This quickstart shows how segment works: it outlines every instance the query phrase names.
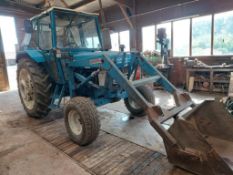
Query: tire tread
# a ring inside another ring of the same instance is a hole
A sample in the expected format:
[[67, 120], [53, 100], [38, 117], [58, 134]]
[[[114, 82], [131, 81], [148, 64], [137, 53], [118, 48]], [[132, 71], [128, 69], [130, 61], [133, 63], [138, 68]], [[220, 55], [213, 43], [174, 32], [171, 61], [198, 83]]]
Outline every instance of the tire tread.
[[21, 58], [18, 63], [17, 76], [17, 81], [19, 77], [19, 73], [22, 67], [28, 69], [31, 74], [33, 81], [34, 85], [33, 85], [35, 96], [35, 107], [31, 110], [29, 111], [24, 104], [23, 100], [20, 94], [20, 98], [25, 110], [28, 114], [29, 116], [37, 118], [41, 118], [46, 116], [50, 110], [49, 107], [51, 101], [52, 91], [52, 82], [50, 81], [49, 74], [44, 70], [45, 69], [29, 58]]
[[[89, 144], [93, 142], [98, 136], [100, 128], [100, 122], [97, 109], [96, 108], [92, 101], [88, 98], [84, 97], [74, 97], [66, 104], [64, 112], [65, 114], [65, 123], [67, 131], [72, 140], [82, 146], [88, 145]], [[83, 126], [85, 130], [84, 129], [84, 133], [81, 139], [77, 138], [74, 136], [69, 128], [68, 117], [69, 110], [74, 107], [79, 113], [81, 118], [84, 123]]]

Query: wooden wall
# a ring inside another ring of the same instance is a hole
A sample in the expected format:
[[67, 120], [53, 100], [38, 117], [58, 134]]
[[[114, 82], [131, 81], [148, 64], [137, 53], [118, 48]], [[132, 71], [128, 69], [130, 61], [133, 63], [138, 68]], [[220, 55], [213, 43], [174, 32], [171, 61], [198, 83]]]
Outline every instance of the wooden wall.
[[0, 91], [5, 91], [9, 89], [9, 84], [8, 79], [6, 66], [6, 62], [4, 52], [2, 39], [1, 34], [1, 29], [0, 31]]
[[[178, 1], [170, 0], [165, 0], [161, 1], [153, 0], [135, 0], [135, 7], [134, 12], [130, 18], [132, 20], [136, 20], [137, 40], [137, 50], [141, 50], [142, 48], [141, 28], [144, 26], [161, 23], [161, 22], [174, 20], [191, 16], [198, 16], [216, 13], [233, 10], [233, 0], [220, 0], [222, 1], [214, 0], [198, 0], [200, 1], [192, 0], [176, 0]], [[119, 7], [117, 5], [112, 7], [105, 9], [105, 14], [108, 27], [114, 31], [120, 31], [125, 30], [130, 28], [127, 22], [124, 18], [121, 12]]]
[[[158, 24], [165, 21], [170, 21], [187, 17], [199, 16], [233, 10], [233, 0], [198, 0], [200, 1], [192, 0], [176, 0], [178, 1], [170, 0], [165, 0], [161, 1], [153, 0], [135, 0], [135, 8], [133, 13], [130, 19], [136, 21], [136, 34], [134, 40], [131, 39], [131, 46], [136, 46], [136, 49], [140, 51], [142, 50], [142, 34], [141, 30], [143, 26]], [[118, 6], [114, 6], [109, 8], [105, 10], [105, 14], [108, 27], [114, 31], [118, 31], [130, 29], [130, 28], [127, 22], [124, 18]], [[174, 66], [171, 76], [171, 81], [176, 85], [180, 85], [184, 83], [185, 79], [185, 68], [183, 64], [183, 58], [172, 58], [170, 59]], [[232, 56], [219, 57], [215, 56], [211, 56], [207, 57], [198, 57], [198, 59], [208, 64], [213, 65], [225, 63], [231, 63], [233, 62], [231, 58]], [[133, 42], [136, 41], [136, 44]], [[131, 32], [133, 31], [131, 28]]]
[[[142, 42], [141, 29], [143, 26], [161, 23], [161, 22], [166, 21], [178, 19], [190, 16], [194, 16], [203, 15], [233, 10], [233, 0], [198, 0], [165, 0], [161, 1], [155, 0], [125, 0], [131, 5], [132, 9], [132, 13], [130, 18], [134, 23], [136, 29], [130, 29], [129, 25], [124, 18], [118, 6], [115, 6], [105, 9], [105, 13], [107, 25], [110, 29], [114, 31], [131, 30], [131, 39], [130, 44], [139, 51], [142, 50]], [[13, 8], [9, 8], [0, 6], [0, 15], [15, 16], [17, 34], [18, 40], [20, 44], [22, 40], [24, 35], [23, 27], [23, 23], [25, 19], [32, 16], [38, 12], [33, 13], [33, 12], [28, 13], [23, 10]], [[184, 74], [185, 70], [182, 64], [183, 60], [179, 58], [175, 58], [170, 60], [175, 64], [174, 71], [175, 72], [171, 75], [175, 75], [173, 79], [177, 79], [178, 76], [180, 80], [174, 81], [175, 84], [180, 84], [185, 80], [181, 77]], [[224, 62], [231, 62], [231, 56], [227, 57], [204, 57], [198, 58], [208, 64], [218, 64]]]

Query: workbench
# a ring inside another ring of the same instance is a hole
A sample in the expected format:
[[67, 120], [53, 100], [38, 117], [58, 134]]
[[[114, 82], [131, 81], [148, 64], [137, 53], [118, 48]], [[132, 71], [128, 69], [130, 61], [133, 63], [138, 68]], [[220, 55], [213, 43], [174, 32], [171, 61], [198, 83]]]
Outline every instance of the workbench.
[[186, 71], [186, 85], [187, 89], [189, 87], [190, 79], [192, 76], [194, 79], [193, 90], [204, 91], [210, 92], [214, 92], [227, 93], [229, 88], [230, 79], [230, 75], [232, 71], [233, 73], [233, 67], [225, 67], [227, 68], [222, 67], [220, 68], [187, 68]]

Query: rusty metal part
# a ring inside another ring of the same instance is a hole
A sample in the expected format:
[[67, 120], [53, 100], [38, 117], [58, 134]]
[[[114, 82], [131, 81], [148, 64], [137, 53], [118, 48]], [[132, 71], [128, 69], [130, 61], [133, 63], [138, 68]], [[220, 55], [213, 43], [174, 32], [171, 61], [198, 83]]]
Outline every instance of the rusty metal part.
[[190, 111], [179, 118], [176, 118], [172, 126], [166, 132], [164, 129], [159, 123], [161, 117], [162, 111], [156, 107], [152, 107], [148, 110], [149, 120], [151, 124], [162, 137], [163, 138], [169, 161], [173, 164], [196, 174], [201, 175], [233, 175], [233, 119], [229, 115], [223, 104], [215, 101], [206, 101], [200, 105], [195, 107]]

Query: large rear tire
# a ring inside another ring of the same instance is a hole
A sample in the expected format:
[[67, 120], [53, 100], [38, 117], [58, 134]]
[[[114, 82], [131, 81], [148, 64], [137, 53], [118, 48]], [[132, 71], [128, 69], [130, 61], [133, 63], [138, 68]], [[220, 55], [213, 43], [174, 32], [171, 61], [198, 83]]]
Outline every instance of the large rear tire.
[[19, 94], [21, 102], [22, 103], [25, 110], [30, 117], [39, 118], [41, 118], [47, 115], [50, 110], [49, 107], [51, 100], [51, 96], [52, 82], [50, 81], [49, 74], [45, 71], [43, 67], [39, 66], [37, 63], [32, 60], [28, 58], [21, 58], [18, 63], [17, 75], [18, 89]]
[[[130, 112], [132, 114], [139, 117], [144, 115], [145, 113], [144, 109], [138, 105], [138, 104], [131, 99], [130, 98], [126, 98], [124, 101], [126, 107]], [[150, 88], [146, 86], [139, 86], [141, 87], [137, 87], [137, 89], [147, 101], [153, 104], [155, 103], [155, 99], [154, 97], [153, 90]]]
[[100, 128], [100, 122], [99, 118], [98, 113], [95, 106], [90, 99], [83, 97], [73, 97], [65, 106], [64, 113], [66, 129], [71, 139], [76, 143], [81, 146], [84, 146], [92, 143], [98, 136]]

